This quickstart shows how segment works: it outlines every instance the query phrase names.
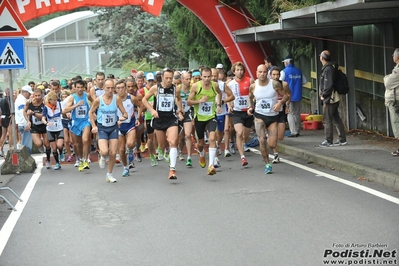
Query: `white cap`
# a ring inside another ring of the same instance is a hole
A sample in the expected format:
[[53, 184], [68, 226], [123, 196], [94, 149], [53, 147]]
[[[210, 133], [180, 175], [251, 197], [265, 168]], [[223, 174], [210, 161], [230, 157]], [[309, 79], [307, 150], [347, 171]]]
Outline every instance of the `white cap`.
[[27, 85], [26, 85], [21, 88], [21, 92], [29, 92], [30, 94], [34, 94], [33, 93], [31, 86]]
[[147, 73], [146, 78], [147, 81], [151, 80], [155, 80], [154, 75], [153, 73]]
[[219, 68], [223, 69], [223, 65], [220, 63], [216, 65], [216, 68], [219, 69]]

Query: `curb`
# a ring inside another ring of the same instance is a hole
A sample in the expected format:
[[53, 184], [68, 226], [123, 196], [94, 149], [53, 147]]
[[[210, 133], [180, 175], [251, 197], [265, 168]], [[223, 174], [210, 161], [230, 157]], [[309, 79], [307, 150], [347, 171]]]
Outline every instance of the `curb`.
[[326, 167], [357, 177], [363, 177], [368, 181], [377, 183], [393, 189], [396, 191], [399, 191], [399, 175], [394, 174], [375, 169], [361, 165], [345, 161], [335, 158], [322, 155], [309, 151], [298, 148], [294, 148], [290, 146], [283, 144], [278, 143], [278, 151], [282, 153], [310, 161], [318, 165]]

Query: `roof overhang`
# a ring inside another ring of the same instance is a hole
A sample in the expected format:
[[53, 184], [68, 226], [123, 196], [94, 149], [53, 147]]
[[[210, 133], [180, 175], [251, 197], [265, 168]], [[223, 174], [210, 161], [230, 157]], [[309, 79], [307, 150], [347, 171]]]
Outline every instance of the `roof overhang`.
[[327, 2], [287, 12], [281, 13], [279, 23], [256, 27], [247, 28], [233, 31], [237, 42], [242, 42], [265, 41], [280, 39], [285, 39], [306, 38], [306, 36], [321, 36], [325, 37], [332, 36], [343, 36], [352, 35], [354, 26], [366, 25], [387, 22], [391, 21], [398, 18], [399, 10], [399, 1], [395, 0], [337, 0], [333, 2]]

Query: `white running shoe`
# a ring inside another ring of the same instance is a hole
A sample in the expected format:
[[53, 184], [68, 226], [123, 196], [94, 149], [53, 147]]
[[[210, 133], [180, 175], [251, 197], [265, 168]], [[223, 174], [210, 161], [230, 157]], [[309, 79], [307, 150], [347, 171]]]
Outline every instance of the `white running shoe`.
[[105, 167], [106, 161], [105, 157], [101, 156], [100, 160], [99, 161], [99, 167], [102, 169], [106, 168]]
[[107, 174], [106, 178], [106, 182], [111, 183], [116, 183], [117, 181], [111, 174]]
[[49, 169], [51, 168], [51, 164], [50, 161], [46, 161], [46, 168]]
[[231, 155], [230, 151], [226, 149], [224, 152], [224, 157], [231, 157]]
[[180, 161], [184, 161], [185, 159], [182, 153], [183, 152], [179, 152], [179, 159]]

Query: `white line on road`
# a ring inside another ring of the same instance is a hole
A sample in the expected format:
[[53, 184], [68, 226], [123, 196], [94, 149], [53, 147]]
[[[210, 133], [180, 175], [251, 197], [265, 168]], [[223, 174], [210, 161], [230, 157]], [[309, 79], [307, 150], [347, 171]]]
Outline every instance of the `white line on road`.
[[[284, 159], [280, 158], [281, 162], [283, 162], [299, 168], [304, 170], [327, 178], [334, 181], [339, 182], [357, 189], [361, 190], [365, 192], [381, 198], [399, 205], [399, 199], [384, 193], [378, 191], [350, 181], [346, 180], [330, 174], [325, 173], [297, 163]], [[252, 148], [250, 148], [251, 151], [257, 154], [261, 154], [259, 150]], [[274, 159], [272, 155], [268, 156], [272, 159]]]
[[23, 201], [22, 202], [18, 201], [15, 207], [18, 211], [12, 211], [10, 215], [4, 224], [0, 231], [0, 256], [1, 256], [10, 237], [13, 230], [27, 203], [34, 188], [36, 183], [41, 175], [42, 165], [43, 164], [42, 159], [42, 155], [38, 156], [33, 156], [36, 162], [37, 166], [36, 170], [29, 181], [20, 197]]

